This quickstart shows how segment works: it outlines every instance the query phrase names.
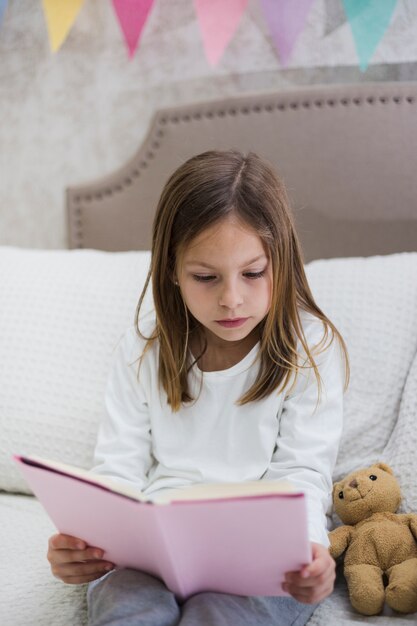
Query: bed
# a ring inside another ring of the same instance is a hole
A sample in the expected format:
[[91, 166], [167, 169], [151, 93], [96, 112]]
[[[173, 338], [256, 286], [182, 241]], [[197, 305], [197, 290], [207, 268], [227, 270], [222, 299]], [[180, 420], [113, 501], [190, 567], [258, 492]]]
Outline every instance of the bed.
[[367, 256], [415, 249], [417, 238], [416, 207], [417, 183], [415, 175], [416, 99], [414, 83], [379, 83], [305, 88], [290, 92], [266, 93], [157, 111], [152, 121], [148, 134], [139, 150], [123, 167], [98, 181], [71, 187], [67, 191], [69, 247], [114, 250], [149, 249], [152, 220], [162, 183], [174, 169], [190, 156], [206, 150], [235, 148], [245, 152], [250, 150], [261, 153], [275, 165], [283, 178], [292, 199], [306, 262], [316, 258]]
[[[0, 523], [4, 533], [0, 551], [0, 622], [14, 625], [47, 624], [80, 626], [87, 623], [85, 586], [67, 586], [52, 577], [45, 557], [47, 539], [55, 530], [20, 476], [11, 457], [12, 453], [36, 454], [89, 468], [96, 435], [103, 410], [104, 387], [114, 346], [133, 318], [135, 306], [148, 269], [152, 221], [162, 184], [176, 167], [196, 153], [215, 148], [258, 152], [275, 165], [288, 188], [301, 241], [308, 279], [317, 302], [344, 335], [351, 362], [351, 383], [345, 398], [345, 427], [334, 478], [378, 459], [389, 463], [400, 480], [404, 496], [400, 511], [417, 511], [416, 462], [417, 384], [417, 178], [415, 168], [417, 137], [417, 82], [314, 86], [279, 92], [259, 93], [156, 111], [141, 147], [123, 166], [99, 179], [70, 186], [66, 191], [68, 250], [34, 250], [5, 247], [0, 250], [1, 285], [0, 289], [2, 377], [0, 392]], [[415, 623], [416, 615], [400, 616], [386, 608], [380, 617], [361, 618], [350, 606], [343, 577], [339, 569], [335, 592], [313, 613], [309, 625], [341, 625], [362, 622], [405, 625]], [[149, 294], [144, 309], [153, 306]]]

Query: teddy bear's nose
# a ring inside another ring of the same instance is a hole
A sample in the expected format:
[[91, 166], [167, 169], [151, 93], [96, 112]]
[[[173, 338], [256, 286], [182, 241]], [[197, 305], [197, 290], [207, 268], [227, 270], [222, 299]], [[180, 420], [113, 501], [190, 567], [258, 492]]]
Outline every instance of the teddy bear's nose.
[[356, 479], [352, 479], [349, 484], [350, 487], [354, 488], [358, 487], [358, 484]]

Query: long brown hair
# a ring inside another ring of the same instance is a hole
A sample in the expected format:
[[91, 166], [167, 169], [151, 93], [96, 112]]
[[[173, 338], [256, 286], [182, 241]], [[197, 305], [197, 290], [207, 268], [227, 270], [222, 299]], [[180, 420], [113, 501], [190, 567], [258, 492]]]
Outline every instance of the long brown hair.
[[[147, 340], [141, 360], [154, 341], [159, 340], [159, 383], [163, 388], [173, 411], [179, 411], [181, 403], [194, 401], [189, 392], [188, 373], [194, 363], [190, 363], [188, 346], [191, 333], [198, 331], [201, 325], [189, 312], [178, 288], [173, 284], [176, 268], [183, 251], [203, 230], [233, 215], [256, 232], [269, 252], [272, 266], [272, 290], [270, 311], [260, 323], [259, 373], [252, 387], [237, 401], [238, 405], [262, 399], [277, 389], [277, 394], [285, 388], [294, 372], [296, 381], [299, 369], [304, 367], [313, 368], [317, 379], [320, 399], [321, 380], [317, 366], [307, 344], [300, 319], [298, 306], [323, 321], [325, 335], [318, 346], [328, 347], [336, 336], [342, 349], [345, 363], [345, 392], [349, 383], [350, 371], [347, 347], [340, 333], [315, 302], [306, 278], [301, 247], [295, 228], [288, 198], [283, 184], [270, 164], [252, 151], [245, 156], [234, 150], [224, 151], [209, 151], [190, 158], [172, 174], [163, 189], [154, 218], [150, 269], [136, 309], [135, 324], [138, 335]], [[150, 337], [145, 337], [139, 329], [139, 312], [151, 280], [156, 319], [156, 326]], [[310, 365], [300, 366], [296, 348], [298, 336]], [[330, 329], [332, 337], [329, 344], [325, 345]], [[207, 344], [195, 362], [203, 355]]]

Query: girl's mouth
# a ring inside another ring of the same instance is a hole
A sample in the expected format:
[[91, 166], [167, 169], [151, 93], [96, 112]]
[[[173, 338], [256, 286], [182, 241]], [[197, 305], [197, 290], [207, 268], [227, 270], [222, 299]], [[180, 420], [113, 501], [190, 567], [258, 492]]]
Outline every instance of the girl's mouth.
[[244, 324], [248, 318], [235, 318], [237, 319], [229, 320], [216, 320], [216, 322], [224, 327], [228, 328], [232, 328], [240, 326]]

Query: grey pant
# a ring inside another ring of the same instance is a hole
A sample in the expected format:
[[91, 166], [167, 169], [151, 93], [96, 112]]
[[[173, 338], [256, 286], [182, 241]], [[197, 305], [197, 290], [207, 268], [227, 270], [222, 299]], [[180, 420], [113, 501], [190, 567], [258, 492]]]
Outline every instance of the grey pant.
[[89, 626], [233, 626], [302, 626], [307, 622], [317, 605], [302, 604], [289, 597], [281, 597], [241, 596], [211, 592], [198, 593], [179, 604], [173, 593], [168, 590], [162, 581], [141, 571], [123, 568], [114, 570], [89, 584], [87, 593]]

